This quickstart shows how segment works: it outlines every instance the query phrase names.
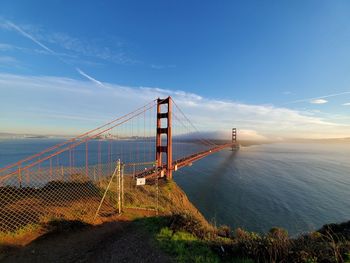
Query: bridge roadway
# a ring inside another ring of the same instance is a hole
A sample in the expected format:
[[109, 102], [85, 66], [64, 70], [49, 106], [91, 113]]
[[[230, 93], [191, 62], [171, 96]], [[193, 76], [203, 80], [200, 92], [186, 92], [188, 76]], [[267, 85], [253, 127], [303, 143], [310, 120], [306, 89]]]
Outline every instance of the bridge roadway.
[[[172, 170], [175, 171], [183, 167], [192, 165], [192, 163], [201, 159], [209, 155], [220, 151], [224, 149], [225, 148], [231, 147], [238, 148], [239, 146], [238, 142], [232, 142], [234, 143], [229, 143], [221, 145], [219, 145], [208, 150], [207, 150], [193, 154], [177, 160], [172, 162]], [[163, 177], [165, 174], [167, 170], [166, 164], [163, 165], [163, 166], [155, 168], [150, 168], [136, 174], [135, 177], [138, 178], [144, 178], [148, 179], [156, 177], [158, 174], [158, 177]]]

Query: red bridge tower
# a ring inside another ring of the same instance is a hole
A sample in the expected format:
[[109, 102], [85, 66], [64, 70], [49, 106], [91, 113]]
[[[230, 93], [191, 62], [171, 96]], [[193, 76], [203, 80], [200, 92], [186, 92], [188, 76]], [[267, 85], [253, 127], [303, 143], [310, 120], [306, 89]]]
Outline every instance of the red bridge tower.
[[[172, 122], [172, 100], [170, 96], [165, 99], [159, 99], [158, 97], [157, 104], [157, 123], [156, 146], [156, 157], [157, 167], [163, 167], [162, 158], [162, 153], [166, 153], [167, 157], [166, 168], [166, 176], [167, 180], [172, 179], [172, 169], [173, 171], [172, 162], [172, 128], [171, 130]], [[162, 145], [163, 141], [162, 138], [162, 134], [165, 134], [167, 137], [166, 142], [166, 146]], [[162, 127], [162, 119], [167, 119], [167, 127]], [[162, 112], [161, 105], [167, 105], [167, 112]]]

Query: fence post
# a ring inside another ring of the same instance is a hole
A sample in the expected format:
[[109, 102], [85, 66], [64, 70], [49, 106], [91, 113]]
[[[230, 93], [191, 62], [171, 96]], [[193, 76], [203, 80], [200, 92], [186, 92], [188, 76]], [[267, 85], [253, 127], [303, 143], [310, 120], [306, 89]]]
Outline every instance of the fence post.
[[18, 170], [18, 175], [19, 187], [22, 188], [22, 179], [21, 172], [21, 168], [19, 165]]
[[121, 209], [123, 209], [124, 205], [124, 169], [125, 165], [123, 163], [121, 173]]
[[117, 170], [118, 186], [118, 211], [120, 215], [121, 212], [121, 175], [120, 177], [121, 173], [121, 170], [120, 159], [118, 159], [117, 166]]
[[52, 158], [50, 158], [50, 180], [52, 180], [53, 173], [52, 168]]
[[88, 142], [86, 142], [85, 149], [85, 176], [88, 178], [89, 177], [88, 172], [89, 172], [88, 169], [89, 169], [88, 164]]
[[157, 197], [156, 204], [156, 215], [158, 215], [159, 211], [158, 213], [159, 209], [159, 182], [158, 169], [157, 162], [155, 162], [156, 176], [156, 199]]
[[94, 219], [95, 220], [97, 216], [98, 215], [103, 202], [109, 189], [114, 178], [117, 173], [118, 167], [119, 166], [120, 168], [120, 161], [118, 161], [119, 163], [115, 169], [110, 179], [106, 189], [101, 200], [98, 208], [95, 214]]
[[64, 182], [64, 169], [62, 164], [61, 169], [62, 182], [63, 180]]

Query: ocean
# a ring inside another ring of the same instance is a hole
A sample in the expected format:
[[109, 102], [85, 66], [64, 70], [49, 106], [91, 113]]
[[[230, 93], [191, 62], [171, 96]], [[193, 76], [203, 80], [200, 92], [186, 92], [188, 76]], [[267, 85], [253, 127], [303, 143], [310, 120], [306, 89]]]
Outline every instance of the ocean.
[[[295, 235], [320, 228], [323, 224], [340, 222], [350, 220], [350, 144], [330, 143], [326, 144], [306, 143], [277, 143], [242, 147], [237, 152], [227, 149], [207, 157], [193, 164], [174, 173], [174, 179], [185, 192], [193, 203], [209, 221], [217, 225], [227, 225], [234, 229], [240, 227], [250, 231], [264, 232], [275, 226], [284, 227], [291, 235]], [[52, 139], [13, 139], [0, 141], [0, 167], [4, 166], [44, 149], [61, 141]], [[189, 143], [181, 146], [193, 149], [194, 145]], [[89, 146], [90, 151], [94, 151], [94, 147]], [[83, 159], [77, 162], [83, 164]], [[123, 151], [128, 151], [126, 146]]]

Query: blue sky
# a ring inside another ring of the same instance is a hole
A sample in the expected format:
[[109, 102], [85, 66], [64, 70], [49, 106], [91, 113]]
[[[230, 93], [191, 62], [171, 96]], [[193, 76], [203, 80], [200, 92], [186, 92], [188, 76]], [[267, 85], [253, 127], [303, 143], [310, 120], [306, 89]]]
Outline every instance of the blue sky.
[[[174, 95], [187, 112], [201, 125], [200, 121], [210, 124], [202, 129], [227, 129], [226, 123], [235, 123], [247, 136], [263, 138], [275, 137], [337, 137], [350, 136], [350, 1], [34, 1], [3, 0], [0, 4], [0, 122], [0, 132], [15, 132], [54, 133], [58, 124], [61, 128], [60, 133], [78, 133], [101, 123], [139, 105], [141, 98], [147, 101], [151, 96]], [[119, 101], [121, 87], [128, 89], [130, 107], [113, 105], [113, 101]]]

